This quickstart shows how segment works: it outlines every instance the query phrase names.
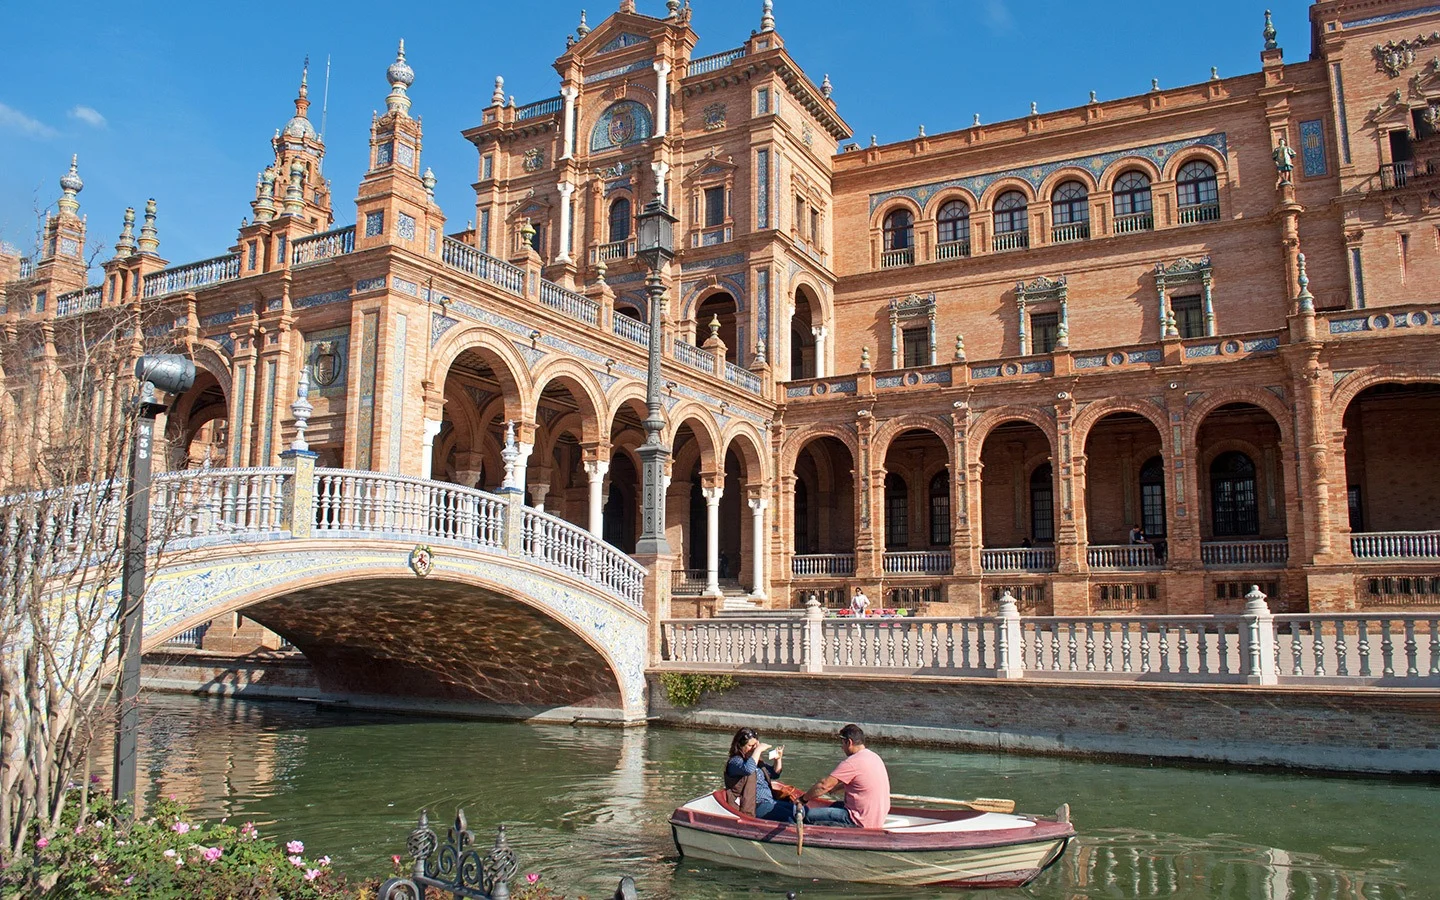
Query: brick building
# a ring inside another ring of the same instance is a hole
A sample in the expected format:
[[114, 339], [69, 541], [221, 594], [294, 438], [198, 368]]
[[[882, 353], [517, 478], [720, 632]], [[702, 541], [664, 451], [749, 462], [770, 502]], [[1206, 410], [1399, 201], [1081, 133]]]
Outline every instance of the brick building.
[[[630, 0], [592, 29], [583, 21], [557, 61], [560, 95], [518, 106], [497, 77], [490, 105], [464, 135], [478, 150], [472, 228], [447, 229], [411, 110], [414, 73], [400, 45], [350, 226], [338, 228], [304, 80], [234, 247], [212, 260], [172, 267], [160, 257], [158, 208], [147, 205], [137, 239], [132, 209], [99, 285], [88, 287], [75, 164], [34, 259], [0, 255], [7, 307], [0, 347], [0, 484], [17, 482], [44, 417], [21, 415], [74, 376], [74, 324], [93, 316], [161, 315], [146, 333], [192, 355], [203, 373], [165, 422], [172, 465], [274, 466], [292, 431], [287, 411], [304, 369], [311, 382], [310, 442], [324, 467], [385, 470], [494, 490], [505, 480], [507, 448], [529, 501], [632, 550], [637, 536], [646, 346], [652, 324], [664, 333], [668, 537], [677, 557], [668, 578], [677, 611], [712, 609], [724, 593], [785, 607], [814, 592], [835, 603], [857, 585], [885, 604], [959, 613], [987, 610], [1006, 588], [1037, 614], [1234, 612], [1248, 584], [1262, 583], [1278, 608], [1332, 610], [1436, 604], [1440, 588], [1440, 9], [1421, 0], [1320, 0], [1313, 5], [1310, 58], [1287, 64], [1267, 16], [1259, 72], [880, 145], [853, 143], [825, 77], [818, 84], [791, 59], [768, 0], [756, 31], [734, 49], [699, 56], [688, 9], [671, 0], [663, 17], [643, 15]], [[646, 270], [635, 254], [635, 213], [658, 192], [680, 219], [662, 322], [647, 322]]]

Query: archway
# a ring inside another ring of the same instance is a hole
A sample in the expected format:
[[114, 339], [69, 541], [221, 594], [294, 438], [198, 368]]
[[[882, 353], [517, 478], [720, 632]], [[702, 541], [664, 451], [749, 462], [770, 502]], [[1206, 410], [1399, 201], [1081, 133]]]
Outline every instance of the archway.
[[793, 473], [795, 486], [791, 509], [793, 552], [797, 555], [816, 555], [849, 554], [852, 563], [856, 531], [854, 517], [855, 501], [854, 460], [847, 445], [834, 437], [822, 436], [807, 442], [798, 452]]
[[223, 389], [215, 375], [201, 368], [197, 373], [193, 386], [173, 404], [167, 416], [165, 433], [169, 449], [169, 468], [173, 470], [206, 466], [224, 467], [227, 463], [229, 449], [228, 402]]
[[[1127, 568], [1164, 561], [1167, 550], [1168, 520], [1166, 510], [1165, 472], [1160, 431], [1150, 419], [1135, 412], [1115, 411], [1104, 416], [1086, 432], [1084, 480], [1085, 534], [1092, 565]], [[1144, 537], [1144, 547], [1132, 531], [1138, 527]], [[1139, 549], [1129, 549], [1133, 540]]]
[[814, 328], [822, 323], [820, 308], [808, 288], [802, 285], [795, 290], [794, 309], [790, 325], [790, 380], [794, 380], [817, 377], [821, 363], [817, 356], [817, 344]]
[[[912, 429], [897, 435], [887, 446], [884, 466], [886, 471], [883, 525], [884, 545], [888, 553], [948, 549], [951, 542], [949, 496], [949, 459], [947, 447], [938, 435], [926, 429]], [[933, 489], [938, 479], [945, 487], [942, 496], [936, 496]]]
[[1284, 459], [1281, 428], [1269, 412], [1251, 403], [1238, 402], [1221, 405], [1207, 414], [1196, 431], [1196, 456], [1202, 523], [1202, 541], [1229, 542], [1263, 540], [1281, 540], [1287, 537], [1286, 504], [1288, 496], [1284, 482]]
[[644, 441], [643, 421], [647, 414], [645, 406], [636, 398], [624, 400], [616, 409], [609, 428], [609, 467], [602, 484], [603, 521], [602, 532], [604, 541], [628, 553], [634, 553], [640, 530], [639, 511], [642, 485], [638, 460], [633, 453]]
[[1386, 382], [1368, 386], [1350, 401], [1343, 413], [1345, 474], [1349, 529], [1354, 533], [1440, 531], [1440, 427], [1440, 383], [1428, 382], [1404, 384]]
[[1051, 445], [1045, 432], [1033, 422], [1012, 419], [997, 425], [986, 434], [981, 449], [981, 478], [982, 568], [987, 571], [1048, 571], [1054, 569], [1056, 557], [1054, 545], [1058, 520]]
[[600, 430], [595, 400], [574, 375], [562, 374], [549, 379], [541, 392], [535, 414], [537, 425], [536, 448], [529, 461], [526, 484], [534, 505], [582, 527], [587, 527], [589, 522], [589, 482], [584, 469], [584, 445], [598, 441]]
[[436, 479], [492, 491], [502, 486], [504, 474], [500, 451], [503, 446], [506, 420], [521, 417], [523, 407], [516, 375], [497, 352], [477, 344], [461, 351], [449, 366], [443, 379], [445, 403], [440, 434], [435, 442], [431, 473]]
[[727, 361], [738, 364], [741, 357], [738, 341], [738, 308], [735, 298], [728, 293], [718, 292], [705, 298], [697, 308], [695, 313], [696, 331], [696, 344], [702, 346], [710, 339], [714, 325], [718, 322], [718, 336], [726, 347], [725, 357]]

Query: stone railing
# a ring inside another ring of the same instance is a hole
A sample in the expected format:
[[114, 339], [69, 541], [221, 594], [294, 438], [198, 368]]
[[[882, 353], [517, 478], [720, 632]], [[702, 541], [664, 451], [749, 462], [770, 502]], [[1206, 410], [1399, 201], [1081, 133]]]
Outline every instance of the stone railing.
[[1090, 545], [1087, 549], [1087, 562], [1090, 567], [1096, 569], [1133, 569], [1158, 568], [1160, 564], [1154, 545], [1146, 543], [1119, 545]]
[[1283, 566], [1288, 558], [1288, 541], [1284, 539], [1272, 540], [1216, 541], [1203, 541], [1201, 547], [1201, 557], [1203, 565], [1219, 567], [1252, 566]]
[[914, 264], [915, 252], [913, 247], [883, 251], [881, 255], [881, 268], [887, 268], [909, 266]]
[[730, 383], [752, 394], [760, 395], [762, 391], [762, 383], [760, 377], [745, 369], [727, 361], [725, 365], [725, 380]]
[[1003, 252], [1028, 248], [1030, 243], [1028, 231], [994, 233], [992, 240], [992, 252]]
[[190, 469], [155, 475], [152, 490], [152, 533], [170, 515], [170, 537], [194, 538], [225, 534], [231, 535], [280, 533], [284, 528], [283, 519], [285, 486], [293, 471], [287, 468]]
[[598, 539], [584, 528], [529, 507], [521, 507], [522, 530], [521, 551], [525, 558], [580, 578], [590, 583], [604, 586], [609, 592], [637, 608], [641, 608], [645, 569], [620, 550]]
[[824, 553], [820, 554], [798, 554], [791, 557], [791, 571], [793, 576], [852, 576], [855, 571], [855, 557], [853, 553]]
[[1440, 611], [1421, 614], [1333, 614], [1271, 615], [1264, 594], [1252, 587], [1243, 614], [1214, 616], [1159, 616], [1021, 617], [1012, 596], [1006, 593], [995, 616], [944, 618], [874, 617], [827, 617], [817, 602], [789, 618], [747, 617], [663, 621], [662, 664], [681, 668], [694, 665], [744, 671], [803, 671], [810, 674], [867, 672], [1086, 681], [1117, 681], [1271, 685], [1374, 685], [1427, 688], [1440, 684]]
[[239, 252], [197, 262], [169, 268], [145, 276], [142, 292], [144, 297], [151, 298], [181, 291], [186, 291], [239, 278], [240, 274], [241, 258]]
[[1375, 532], [1355, 533], [1351, 535], [1351, 549], [1355, 559], [1440, 559], [1440, 531], [1412, 531], [1408, 532]]
[[62, 295], [56, 299], [55, 312], [57, 319], [81, 314], [100, 308], [103, 304], [103, 286], [95, 285]]
[[542, 279], [540, 283], [540, 299], [543, 304], [583, 323], [593, 326], [599, 323], [599, 304], [591, 299], [546, 280]]
[[521, 121], [532, 118], [553, 115], [560, 112], [563, 108], [563, 99], [561, 95], [528, 104], [517, 109], [515, 117], [516, 121]]
[[949, 574], [953, 568], [953, 557], [949, 551], [885, 551], [883, 565], [884, 572], [888, 574]]
[[970, 257], [971, 253], [970, 240], [959, 240], [939, 243], [935, 246], [935, 258], [939, 260], [947, 260]]
[[712, 72], [725, 67], [746, 55], [746, 49], [742, 47], [696, 59], [692, 59], [687, 66], [687, 77]]
[[677, 338], [673, 342], [673, 354], [675, 359], [687, 366], [702, 372], [714, 374], [715, 363], [713, 354], [694, 345]]
[[612, 330], [614, 334], [626, 340], [642, 346], [648, 346], [650, 338], [650, 325], [623, 315], [615, 314], [612, 321]]
[[592, 253], [592, 263], [599, 262], [609, 262], [628, 258], [633, 256], [635, 251], [635, 242], [631, 240], [622, 240], [599, 245]]
[[1154, 220], [1153, 213], [1147, 212], [1115, 216], [1113, 224], [1113, 230], [1115, 234], [1128, 234], [1153, 230], [1154, 226]]
[[1027, 571], [1042, 572], [1054, 571], [1056, 562], [1056, 556], [1054, 547], [1043, 547], [1031, 548], [1020, 547], [1016, 548], [985, 548], [981, 550], [982, 571], [995, 572]]
[[1057, 225], [1052, 228], [1052, 243], [1064, 243], [1088, 240], [1090, 236], [1090, 227], [1088, 222], [1077, 222]]
[[354, 252], [355, 226], [352, 225], [297, 239], [291, 244], [291, 263], [297, 266], [338, 257]]
[[1194, 224], [1203, 222], [1218, 221], [1220, 217], [1220, 208], [1217, 202], [1178, 207], [1178, 219], [1180, 224]]
[[422, 479], [360, 470], [320, 469], [316, 471], [315, 532], [387, 532], [450, 540], [493, 549], [503, 549], [506, 545], [506, 501], [500, 497], [470, 488]]
[[498, 286], [517, 295], [525, 294], [525, 272], [518, 267], [483, 253], [471, 245], [446, 237], [442, 247], [442, 261], [448, 266]]

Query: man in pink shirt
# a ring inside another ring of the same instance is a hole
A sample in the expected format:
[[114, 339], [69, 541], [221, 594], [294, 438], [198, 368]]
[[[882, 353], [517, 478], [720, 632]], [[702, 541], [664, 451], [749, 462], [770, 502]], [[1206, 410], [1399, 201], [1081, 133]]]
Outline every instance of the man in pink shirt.
[[803, 802], [819, 799], [843, 784], [846, 794], [843, 804], [807, 810], [806, 822], [818, 825], [882, 829], [890, 808], [890, 785], [885, 764], [877, 754], [866, 748], [864, 731], [857, 724], [847, 724], [839, 733], [846, 756], [830, 775], [815, 784], [804, 796]]

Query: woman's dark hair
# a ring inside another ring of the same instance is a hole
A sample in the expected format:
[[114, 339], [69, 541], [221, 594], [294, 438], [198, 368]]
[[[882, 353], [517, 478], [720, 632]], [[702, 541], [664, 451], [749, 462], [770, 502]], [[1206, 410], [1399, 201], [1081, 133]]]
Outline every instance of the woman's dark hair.
[[730, 757], [743, 755], [744, 747], [749, 741], [758, 737], [757, 733], [753, 728], [745, 727], [738, 730], [732, 740], [730, 751]]

